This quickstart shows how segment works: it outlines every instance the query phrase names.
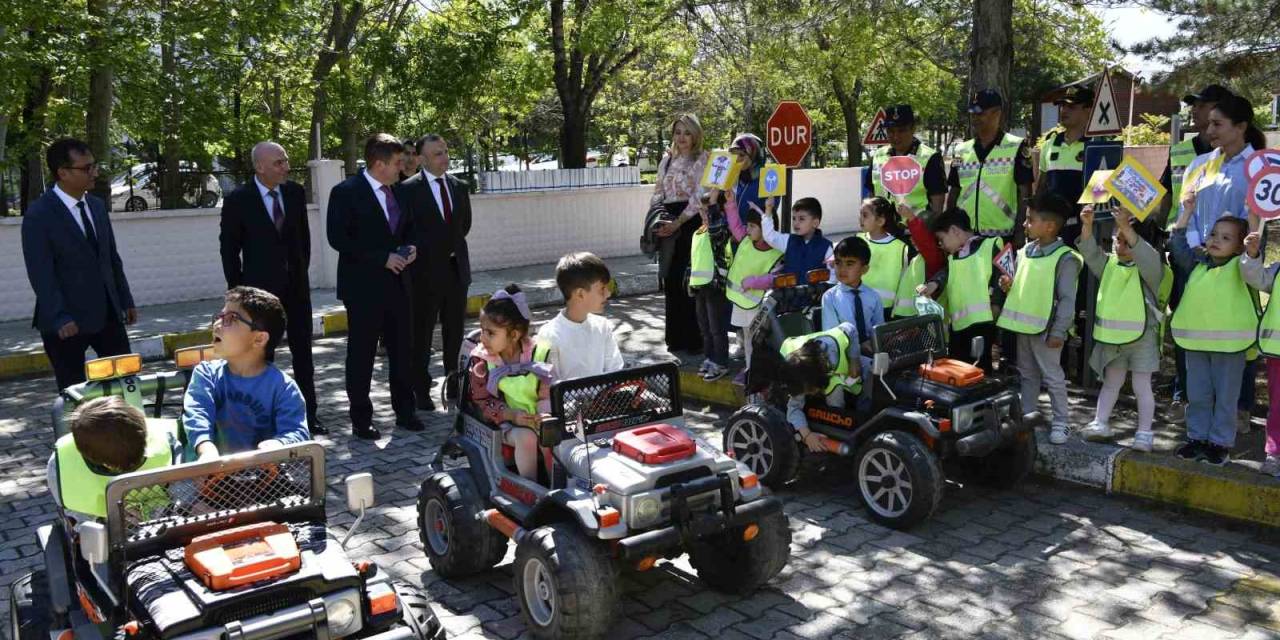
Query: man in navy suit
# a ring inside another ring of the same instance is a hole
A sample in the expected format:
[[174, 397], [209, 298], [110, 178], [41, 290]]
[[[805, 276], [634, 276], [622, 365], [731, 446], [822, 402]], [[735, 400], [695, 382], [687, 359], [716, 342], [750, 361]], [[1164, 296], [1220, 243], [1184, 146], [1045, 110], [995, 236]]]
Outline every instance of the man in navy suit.
[[292, 359], [293, 376], [306, 403], [309, 432], [321, 435], [328, 432], [318, 420], [312, 348], [312, 310], [308, 272], [311, 250], [305, 191], [301, 185], [288, 180], [289, 158], [284, 148], [276, 142], [264, 141], [254, 146], [251, 153], [255, 177], [226, 196], [221, 212], [220, 248], [224, 274], [228, 289], [243, 285], [261, 288], [278, 297], [286, 311], [288, 344]]
[[418, 243], [424, 254], [411, 269], [413, 280], [412, 353], [413, 383], [418, 409], [434, 410], [430, 391], [432, 384], [428, 366], [434, 330], [438, 320], [441, 325], [443, 363], [447, 381], [454, 380], [446, 389], [451, 397], [456, 391], [456, 377], [471, 275], [467, 239], [472, 223], [468, 184], [447, 173], [450, 161], [447, 142], [440, 135], [428, 134], [419, 139], [418, 148], [421, 159], [421, 170], [401, 184], [407, 205], [415, 221]]
[[410, 369], [410, 281], [407, 269], [417, 258], [415, 222], [404, 205], [398, 182], [403, 145], [389, 134], [376, 134], [366, 142], [364, 154], [367, 169], [335, 186], [331, 191], [327, 214], [327, 234], [330, 245], [340, 254], [337, 275], [337, 296], [344, 304], [348, 317], [347, 356], [345, 366], [346, 385], [354, 436], [376, 440], [381, 434], [372, 425], [373, 407], [368, 395], [379, 336], [385, 345], [389, 367], [389, 385], [397, 426], [413, 431], [421, 431], [425, 425], [415, 416]]
[[137, 312], [122, 265], [104, 201], [88, 193], [99, 170], [90, 148], [80, 140], [65, 138], [56, 140], [46, 152], [46, 163], [57, 184], [30, 205], [23, 219], [22, 242], [27, 274], [37, 298], [32, 325], [39, 330], [60, 390], [83, 381], [86, 350], [91, 347], [98, 357], [126, 354], [131, 350], [125, 325], [137, 322]]

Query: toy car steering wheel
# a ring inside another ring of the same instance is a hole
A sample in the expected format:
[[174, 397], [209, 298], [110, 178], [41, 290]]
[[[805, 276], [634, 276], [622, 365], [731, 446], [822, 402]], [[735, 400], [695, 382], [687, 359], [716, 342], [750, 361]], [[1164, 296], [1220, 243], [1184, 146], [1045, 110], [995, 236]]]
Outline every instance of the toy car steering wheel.
[[238, 508], [255, 502], [254, 497], [269, 495], [271, 488], [279, 476], [279, 465], [269, 464], [228, 473], [220, 473], [214, 474], [200, 486], [199, 492], [202, 499], [211, 506], [217, 509]]
[[647, 382], [643, 380], [628, 380], [611, 385], [598, 394], [580, 413], [584, 418], [590, 420], [608, 417], [607, 402], [611, 404], [615, 395], [630, 392], [630, 397], [623, 402], [622, 407], [638, 411], [645, 399], [644, 395], [649, 389]]

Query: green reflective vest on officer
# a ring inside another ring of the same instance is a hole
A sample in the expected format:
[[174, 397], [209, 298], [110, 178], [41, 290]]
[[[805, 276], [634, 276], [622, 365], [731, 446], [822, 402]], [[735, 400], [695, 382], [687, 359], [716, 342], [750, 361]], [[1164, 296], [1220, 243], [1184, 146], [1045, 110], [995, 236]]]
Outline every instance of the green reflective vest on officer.
[[859, 234], [866, 242], [870, 249], [871, 260], [867, 271], [863, 277], [863, 282], [872, 288], [880, 297], [886, 310], [892, 310], [895, 305], [901, 279], [907, 264], [908, 245], [900, 239], [894, 237], [888, 242], [873, 241], [868, 234], [864, 232]]
[[[107, 515], [106, 492], [107, 485], [118, 476], [99, 474], [91, 468], [76, 446], [72, 434], [67, 434], [56, 440], [55, 447], [60, 499], [64, 509], [105, 519]], [[148, 418], [144, 458], [142, 464], [129, 473], [166, 467], [173, 463], [173, 454], [177, 441], [177, 421], [170, 419]], [[160, 507], [168, 502], [167, 496], [158, 495], [146, 500]]]
[[[497, 386], [506, 404], [512, 408], [531, 414], [538, 414], [538, 388], [541, 380], [534, 373], [524, 373], [516, 375], [509, 375], [502, 377]], [[538, 342], [533, 346], [532, 361], [536, 363], [543, 363], [547, 362], [550, 349], [550, 344]], [[487, 368], [492, 372], [498, 365], [490, 361]]]
[[1114, 254], [1109, 257], [1104, 269], [1096, 298], [1095, 319], [1093, 327], [1093, 338], [1100, 343], [1116, 345], [1130, 344], [1138, 340], [1145, 334], [1147, 311], [1141, 276], [1136, 265], [1122, 263]]
[[1171, 319], [1171, 329], [1174, 343], [1185, 350], [1224, 353], [1246, 352], [1256, 343], [1259, 321], [1255, 300], [1240, 271], [1240, 256], [1235, 256], [1222, 265], [1212, 269], [1201, 263], [1192, 271], [1180, 302]]
[[829, 337], [835, 341], [839, 353], [837, 366], [830, 374], [828, 382], [822, 393], [829, 395], [837, 389], [846, 389], [858, 394], [861, 389], [861, 383], [855, 383], [848, 377], [849, 367], [848, 351], [850, 346], [849, 336], [841, 328], [837, 327], [828, 330], [785, 339], [780, 350], [781, 354], [785, 358], [808, 342], [823, 337]]
[[[883, 145], [876, 150], [872, 158], [871, 177], [874, 194], [888, 196], [888, 192], [884, 188], [881, 180], [880, 169], [890, 158], [891, 145]], [[904, 198], [905, 202], [917, 212], [922, 211], [929, 206], [928, 193], [922, 178], [910, 193]], [[922, 172], [937, 151], [917, 140], [915, 153], [904, 154], [914, 159], [919, 163]]]
[[699, 287], [711, 283], [714, 277], [716, 268], [711, 236], [707, 228], [703, 226], [697, 230], [694, 234], [691, 246], [689, 282], [689, 287]]
[[925, 283], [926, 269], [923, 256], [917, 255], [911, 259], [900, 280], [892, 313], [896, 317], [913, 317], [917, 315], [915, 304], [916, 288]]
[[1169, 164], [1171, 187], [1170, 191], [1171, 207], [1167, 220], [1169, 229], [1176, 222], [1180, 214], [1181, 204], [1181, 192], [1185, 171], [1197, 155], [1193, 138], [1176, 143], [1170, 147]]
[[1019, 250], [1016, 271], [996, 326], [1016, 333], [1033, 335], [1043, 333], [1048, 327], [1054, 311], [1057, 271], [1060, 263], [1070, 255], [1078, 260], [1079, 256], [1066, 245], [1061, 245], [1051, 253], [1034, 257], [1026, 255], [1026, 247]]
[[772, 248], [761, 250], [755, 247], [755, 243], [748, 237], [744, 237], [733, 258], [727, 277], [726, 296], [729, 301], [740, 308], [748, 310], [758, 307], [762, 302], [766, 291], [759, 289], [750, 289], [743, 286], [743, 280], [748, 277], [768, 274], [782, 256], [782, 252]]
[[947, 309], [954, 330], [961, 331], [973, 325], [994, 320], [989, 285], [994, 266], [992, 262], [999, 248], [1003, 246], [1001, 238], [985, 237], [976, 251], [963, 258], [948, 256], [948, 271], [946, 289], [948, 300]]
[[1280, 304], [1277, 300], [1280, 290], [1277, 286], [1280, 282], [1280, 270], [1277, 270], [1277, 277], [1273, 281], [1272, 294], [1260, 323], [1258, 335], [1258, 346], [1263, 354], [1273, 357], [1280, 357]]
[[988, 154], [985, 160], [979, 160], [973, 139], [962, 142], [957, 149], [959, 160], [956, 166], [961, 192], [956, 205], [968, 213], [975, 232], [1004, 235], [1012, 230], [1017, 209], [1018, 189], [1015, 179], [1015, 164], [1023, 138], [1003, 132], [1001, 140]]

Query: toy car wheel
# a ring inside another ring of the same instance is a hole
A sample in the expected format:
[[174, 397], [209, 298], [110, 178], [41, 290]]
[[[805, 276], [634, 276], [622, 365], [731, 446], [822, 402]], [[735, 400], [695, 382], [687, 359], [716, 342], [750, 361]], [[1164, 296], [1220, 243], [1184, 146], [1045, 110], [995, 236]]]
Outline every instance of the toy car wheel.
[[50, 636], [50, 630], [52, 619], [48, 608], [50, 600], [49, 586], [46, 574], [43, 569], [20, 577], [11, 584], [9, 637], [14, 640], [47, 640]]
[[779, 511], [755, 523], [758, 531], [752, 540], [744, 540], [745, 527], [739, 527], [711, 536], [693, 541], [689, 549], [690, 563], [703, 581], [716, 590], [736, 594], [749, 594], [775, 576], [785, 566], [789, 556], [792, 536], [786, 517]]
[[507, 550], [507, 538], [484, 523], [478, 516], [484, 509], [484, 503], [467, 469], [458, 469], [431, 474], [421, 485], [417, 504], [419, 533], [424, 550], [434, 570], [443, 577], [457, 577], [469, 575], [492, 568], [502, 560]]
[[534, 637], [567, 639], [600, 637], [607, 631], [617, 596], [616, 569], [602, 546], [586, 536], [572, 524], [558, 523], [534, 529], [517, 547], [514, 568], [514, 584], [524, 622]]
[[933, 513], [940, 501], [945, 480], [936, 456], [915, 435], [895, 430], [880, 433], [863, 445], [856, 456], [856, 478], [862, 500], [871, 518], [879, 524], [893, 528], [906, 528], [925, 520]]
[[[408, 628], [415, 639], [430, 640], [443, 637], [440, 623], [427, 597], [421, 591], [406, 583], [394, 581], [393, 586], [398, 597], [402, 615], [401, 620], [391, 628]], [[383, 632], [379, 630], [372, 633], [377, 634]]]
[[988, 485], [1004, 489], [1012, 488], [1020, 483], [1033, 471], [1037, 455], [1037, 447], [1034, 435], [1030, 432], [1023, 432], [1015, 436], [1013, 440], [986, 457], [975, 461], [978, 467], [976, 471], [978, 480]]
[[794, 478], [799, 467], [800, 455], [799, 445], [795, 442], [795, 433], [780, 412], [771, 407], [753, 404], [741, 408], [728, 419], [724, 433], [723, 450], [729, 455], [745, 465], [759, 477], [760, 482], [772, 488], [780, 487]]

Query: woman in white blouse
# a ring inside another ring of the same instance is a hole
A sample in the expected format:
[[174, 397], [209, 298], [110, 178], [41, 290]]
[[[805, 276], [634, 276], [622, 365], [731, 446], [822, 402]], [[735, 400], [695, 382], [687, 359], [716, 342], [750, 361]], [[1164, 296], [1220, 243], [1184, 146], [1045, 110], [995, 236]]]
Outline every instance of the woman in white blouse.
[[651, 206], [660, 205], [665, 208], [669, 221], [655, 232], [665, 244], [670, 244], [669, 257], [661, 267], [660, 275], [665, 296], [665, 340], [668, 351], [679, 358], [681, 351], [690, 356], [702, 351], [702, 342], [695, 315], [695, 303], [682, 281], [690, 262], [691, 244], [694, 232], [701, 226], [700, 214], [703, 208], [700, 183], [708, 155], [702, 148], [703, 132], [698, 118], [691, 113], [676, 117], [671, 127], [672, 145], [660, 164]]

